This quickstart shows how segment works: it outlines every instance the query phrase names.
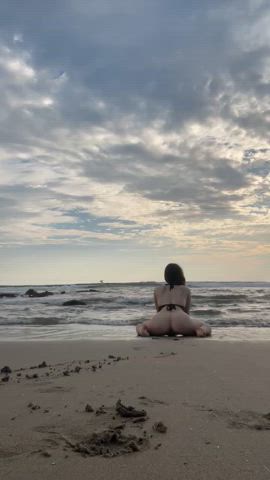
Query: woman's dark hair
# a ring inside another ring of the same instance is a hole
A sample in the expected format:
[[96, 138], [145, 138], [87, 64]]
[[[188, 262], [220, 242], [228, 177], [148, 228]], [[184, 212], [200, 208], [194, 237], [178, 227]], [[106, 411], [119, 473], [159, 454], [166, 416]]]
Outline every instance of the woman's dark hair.
[[185, 277], [182, 269], [179, 265], [172, 263], [171, 263], [166, 266], [164, 274], [165, 281], [170, 285], [170, 290], [174, 288], [174, 285], [185, 285], [186, 283]]

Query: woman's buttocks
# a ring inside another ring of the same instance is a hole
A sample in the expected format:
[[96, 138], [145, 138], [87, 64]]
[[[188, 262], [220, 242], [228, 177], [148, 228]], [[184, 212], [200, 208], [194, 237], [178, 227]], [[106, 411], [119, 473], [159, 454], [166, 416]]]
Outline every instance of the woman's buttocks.
[[165, 320], [170, 323], [173, 319], [178, 319], [179, 321], [189, 319], [189, 317], [180, 306], [176, 306], [171, 310], [167, 309], [166, 305], [165, 307], [164, 305], [159, 312], [155, 314], [155, 318], [157, 318], [161, 320]]

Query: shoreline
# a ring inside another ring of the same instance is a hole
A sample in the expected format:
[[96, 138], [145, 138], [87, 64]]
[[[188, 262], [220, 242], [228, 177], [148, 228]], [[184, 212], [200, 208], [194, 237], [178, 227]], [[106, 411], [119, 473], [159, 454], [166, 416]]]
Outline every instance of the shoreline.
[[[10, 325], [0, 326], [0, 343], [25, 342], [66, 342], [81, 341], [85, 340], [90, 341], [129, 341], [138, 340], [135, 330], [135, 326], [121, 326], [99, 325], [65, 324], [60, 325], [46, 326], [36, 326], [28, 325], [20, 326]], [[212, 337], [203, 339], [204, 341], [217, 342], [270, 342], [270, 327], [236, 327], [224, 327], [212, 328]], [[178, 341], [186, 341], [185, 337], [177, 336]], [[160, 337], [165, 339], [167, 337]]]

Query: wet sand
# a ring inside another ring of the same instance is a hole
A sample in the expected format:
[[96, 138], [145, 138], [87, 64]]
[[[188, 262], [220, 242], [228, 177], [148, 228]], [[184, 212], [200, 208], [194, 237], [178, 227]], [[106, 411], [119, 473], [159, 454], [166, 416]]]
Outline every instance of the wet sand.
[[0, 369], [4, 369], [0, 376], [0, 478], [12, 480], [90, 479], [182, 479], [219, 480], [230, 479], [261, 480], [270, 478], [270, 379], [270, 342], [216, 342], [209, 339], [150, 339], [128, 341], [6, 342], [0, 343]]

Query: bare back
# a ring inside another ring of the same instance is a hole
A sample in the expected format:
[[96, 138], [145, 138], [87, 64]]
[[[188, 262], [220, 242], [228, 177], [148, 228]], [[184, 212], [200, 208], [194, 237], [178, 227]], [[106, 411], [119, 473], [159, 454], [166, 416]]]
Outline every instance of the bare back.
[[156, 288], [154, 292], [155, 303], [157, 309], [163, 305], [172, 304], [176, 305], [181, 306], [186, 313], [189, 313], [190, 305], [190, 300], [191, 296], [189, 288], [184, 285], [176, 285], [171, 290], [169, 285], [165, 285]]

